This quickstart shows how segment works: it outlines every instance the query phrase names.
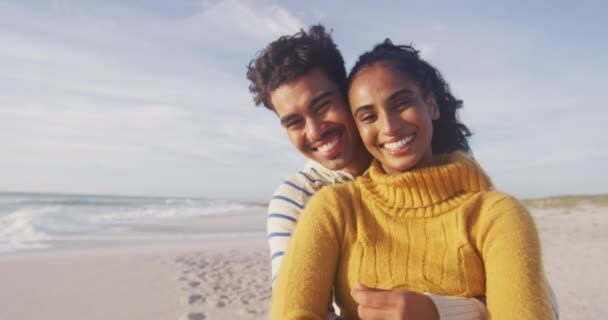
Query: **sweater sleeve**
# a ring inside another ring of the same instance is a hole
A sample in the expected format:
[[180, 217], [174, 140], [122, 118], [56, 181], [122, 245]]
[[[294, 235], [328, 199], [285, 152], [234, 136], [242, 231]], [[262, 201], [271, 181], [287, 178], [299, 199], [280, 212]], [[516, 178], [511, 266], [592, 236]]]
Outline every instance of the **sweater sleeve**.
[[488, 318], [493, 320], [508, 319], [530, 320], [535, 319], [553, 319], [553, 312], [544, 276], [541, 253], [540, 242], [533, 219], [525, 207], [516, 200], [508, 196], [499, 200], [490, 208], [487, 215], [490, 219], [478, 245], [482, 252], [486, 274], [486, 291]]
[[[425, 293], [433, 302], [439, 314], [441, 320], [484, 320], [488, 318], [487, 315], [486, 305], [478, 299], [474, 298], [468, 298], [436, 295], [429, 293]], [[551, 302], [553, 313], [556, 320], [559, 320], [559, 308], [556, 296], [546, 278], [545, 281]]]
[[435, 295], [430, 293], [425, 293], [433, 302], [439, 314], [439, 319], [444, 320], [486, 320], [487, 318], [486, 307], [484, 303], [475, 298], [470, 298], [446, 296]]
[[271, 312], [271, 319], [281, 320], [296, 319], [309, 319], [322, 320], [326, 317], [331, 295], [331, 289], [334, 282], [341, 239], [343, 238], [342, 222], [339, 217], [340, 213], [337, 207], [335, 193], [329, 188], [324, 188], [311, 199], [298, 222], [298, 226], [291, 240], [276, 281], [273, 293]]

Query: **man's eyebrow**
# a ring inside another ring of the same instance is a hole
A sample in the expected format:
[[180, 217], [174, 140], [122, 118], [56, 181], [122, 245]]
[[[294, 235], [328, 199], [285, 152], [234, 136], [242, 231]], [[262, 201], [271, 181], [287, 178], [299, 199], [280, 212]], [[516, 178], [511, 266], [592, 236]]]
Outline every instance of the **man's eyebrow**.
[[334, 94], [333, 93], [332, 91], [322, 91], [322, 92], [318, 94], [313, 98], [311, 100], [309, 104], [308, 108], [312, 108], [322, 100]]
[[366, 104], [368, 105], [364, 105], [357, 107], [353, 114], [353, 117], [356, 117], [358, 113], [368, 110], [372, 109], [372, 105], [370, 104]]
[[[321, 101], [326, 98], [335, 94], [331, 91], [322, 91], [313, 98], [311, 100], [309, 103], [308, 107], [309, 109], [313, 107]], [[283, 126], [289, 121], [294, 118], [295, 118], [299, 117], [295, 114], [289, 114], [281, 118], [280, 122]]]
[[285, 126], [285, 122], [286, 123], [292, 119], [297, 118], [297, 115], [293, 114], [289, 114], [284, 117], [283, 116], [280, 120], [281, 125], [284, 126]]

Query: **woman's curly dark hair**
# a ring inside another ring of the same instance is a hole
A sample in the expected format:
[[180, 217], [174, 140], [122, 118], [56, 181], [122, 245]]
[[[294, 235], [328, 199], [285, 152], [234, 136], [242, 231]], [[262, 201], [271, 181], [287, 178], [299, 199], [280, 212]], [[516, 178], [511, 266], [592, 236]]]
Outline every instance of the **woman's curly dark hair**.
[[308, 32], [303, 30], [291, 36], [283, 36], [269, 44], [266, 48], [257, 53], [256, 57], [250, 62], [247, 68], [247, 77], [250, 81], [249, 91], [253, 94], [256, 106], [262, 104], [270, 110], [274, 110], [270, 97], [271, 92], [283, 84], [296, 79], [317, 67], [321, 69], [326, 75], [331, 80], [336, 84], [341, 94], [345, 95], [347, 87], [346, 71], [343, 58], [332, 38], [321, 24], [310, 27]]
[[376, 45], [372, 50], [361, 55], [349, 74], [348, 81], [350, 87], [354, 78], [361, 69], [379, 62], [390, 62], [399, 70], [406, 73], [410, 77], [419, 85], [425, 95], [432, 94], [435, 98], [439, 108], [440, 116], [437, 120], [433, 120], [433, 126], [432, 149], [433, 153], [450, 153], [458, 150], [471, 153], [467, 138], [472, 135], [471, 131], [462, 123], [458, 119], [456, 112], [463, 107], [463, 102], [453, 96], [447, 83], [443, 78], [439, 71], [419, 56], [419, 51], [408, 45], [394, 45], [390, 39], [386, 39], [383, 43]]

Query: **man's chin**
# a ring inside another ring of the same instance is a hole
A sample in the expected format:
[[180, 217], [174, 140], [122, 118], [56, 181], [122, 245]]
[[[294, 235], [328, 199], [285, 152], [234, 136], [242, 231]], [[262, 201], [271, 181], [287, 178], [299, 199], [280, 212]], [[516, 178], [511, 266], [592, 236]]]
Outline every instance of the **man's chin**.
[[346, 162], [343, 158], [339, 157], [338, 158], [330, 159], [324, 159], [326, 158], [320, 159], [315, 159], [315, 161], [319, 163], [324, 166], [324, 167], [333, 171], [342, 169], [346, 166]]

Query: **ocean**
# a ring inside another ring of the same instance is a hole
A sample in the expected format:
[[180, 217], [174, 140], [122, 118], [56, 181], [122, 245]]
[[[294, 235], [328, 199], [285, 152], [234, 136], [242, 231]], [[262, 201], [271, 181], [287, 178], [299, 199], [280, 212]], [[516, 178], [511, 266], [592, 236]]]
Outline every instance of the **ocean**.
[[141, 197], [16, 193], [0, 193], [0, 254], [7, 254], [25, 251], [43, 251], [57, 248], [77, 246], [81, 248], [109, 245], [113, 243], [143, 243], [206, 239], [220, 239], [264, 234], [263, 216], [265, 208], [265, 204], [242, 201], [234, 201], [215, 199], [160, 197]]

